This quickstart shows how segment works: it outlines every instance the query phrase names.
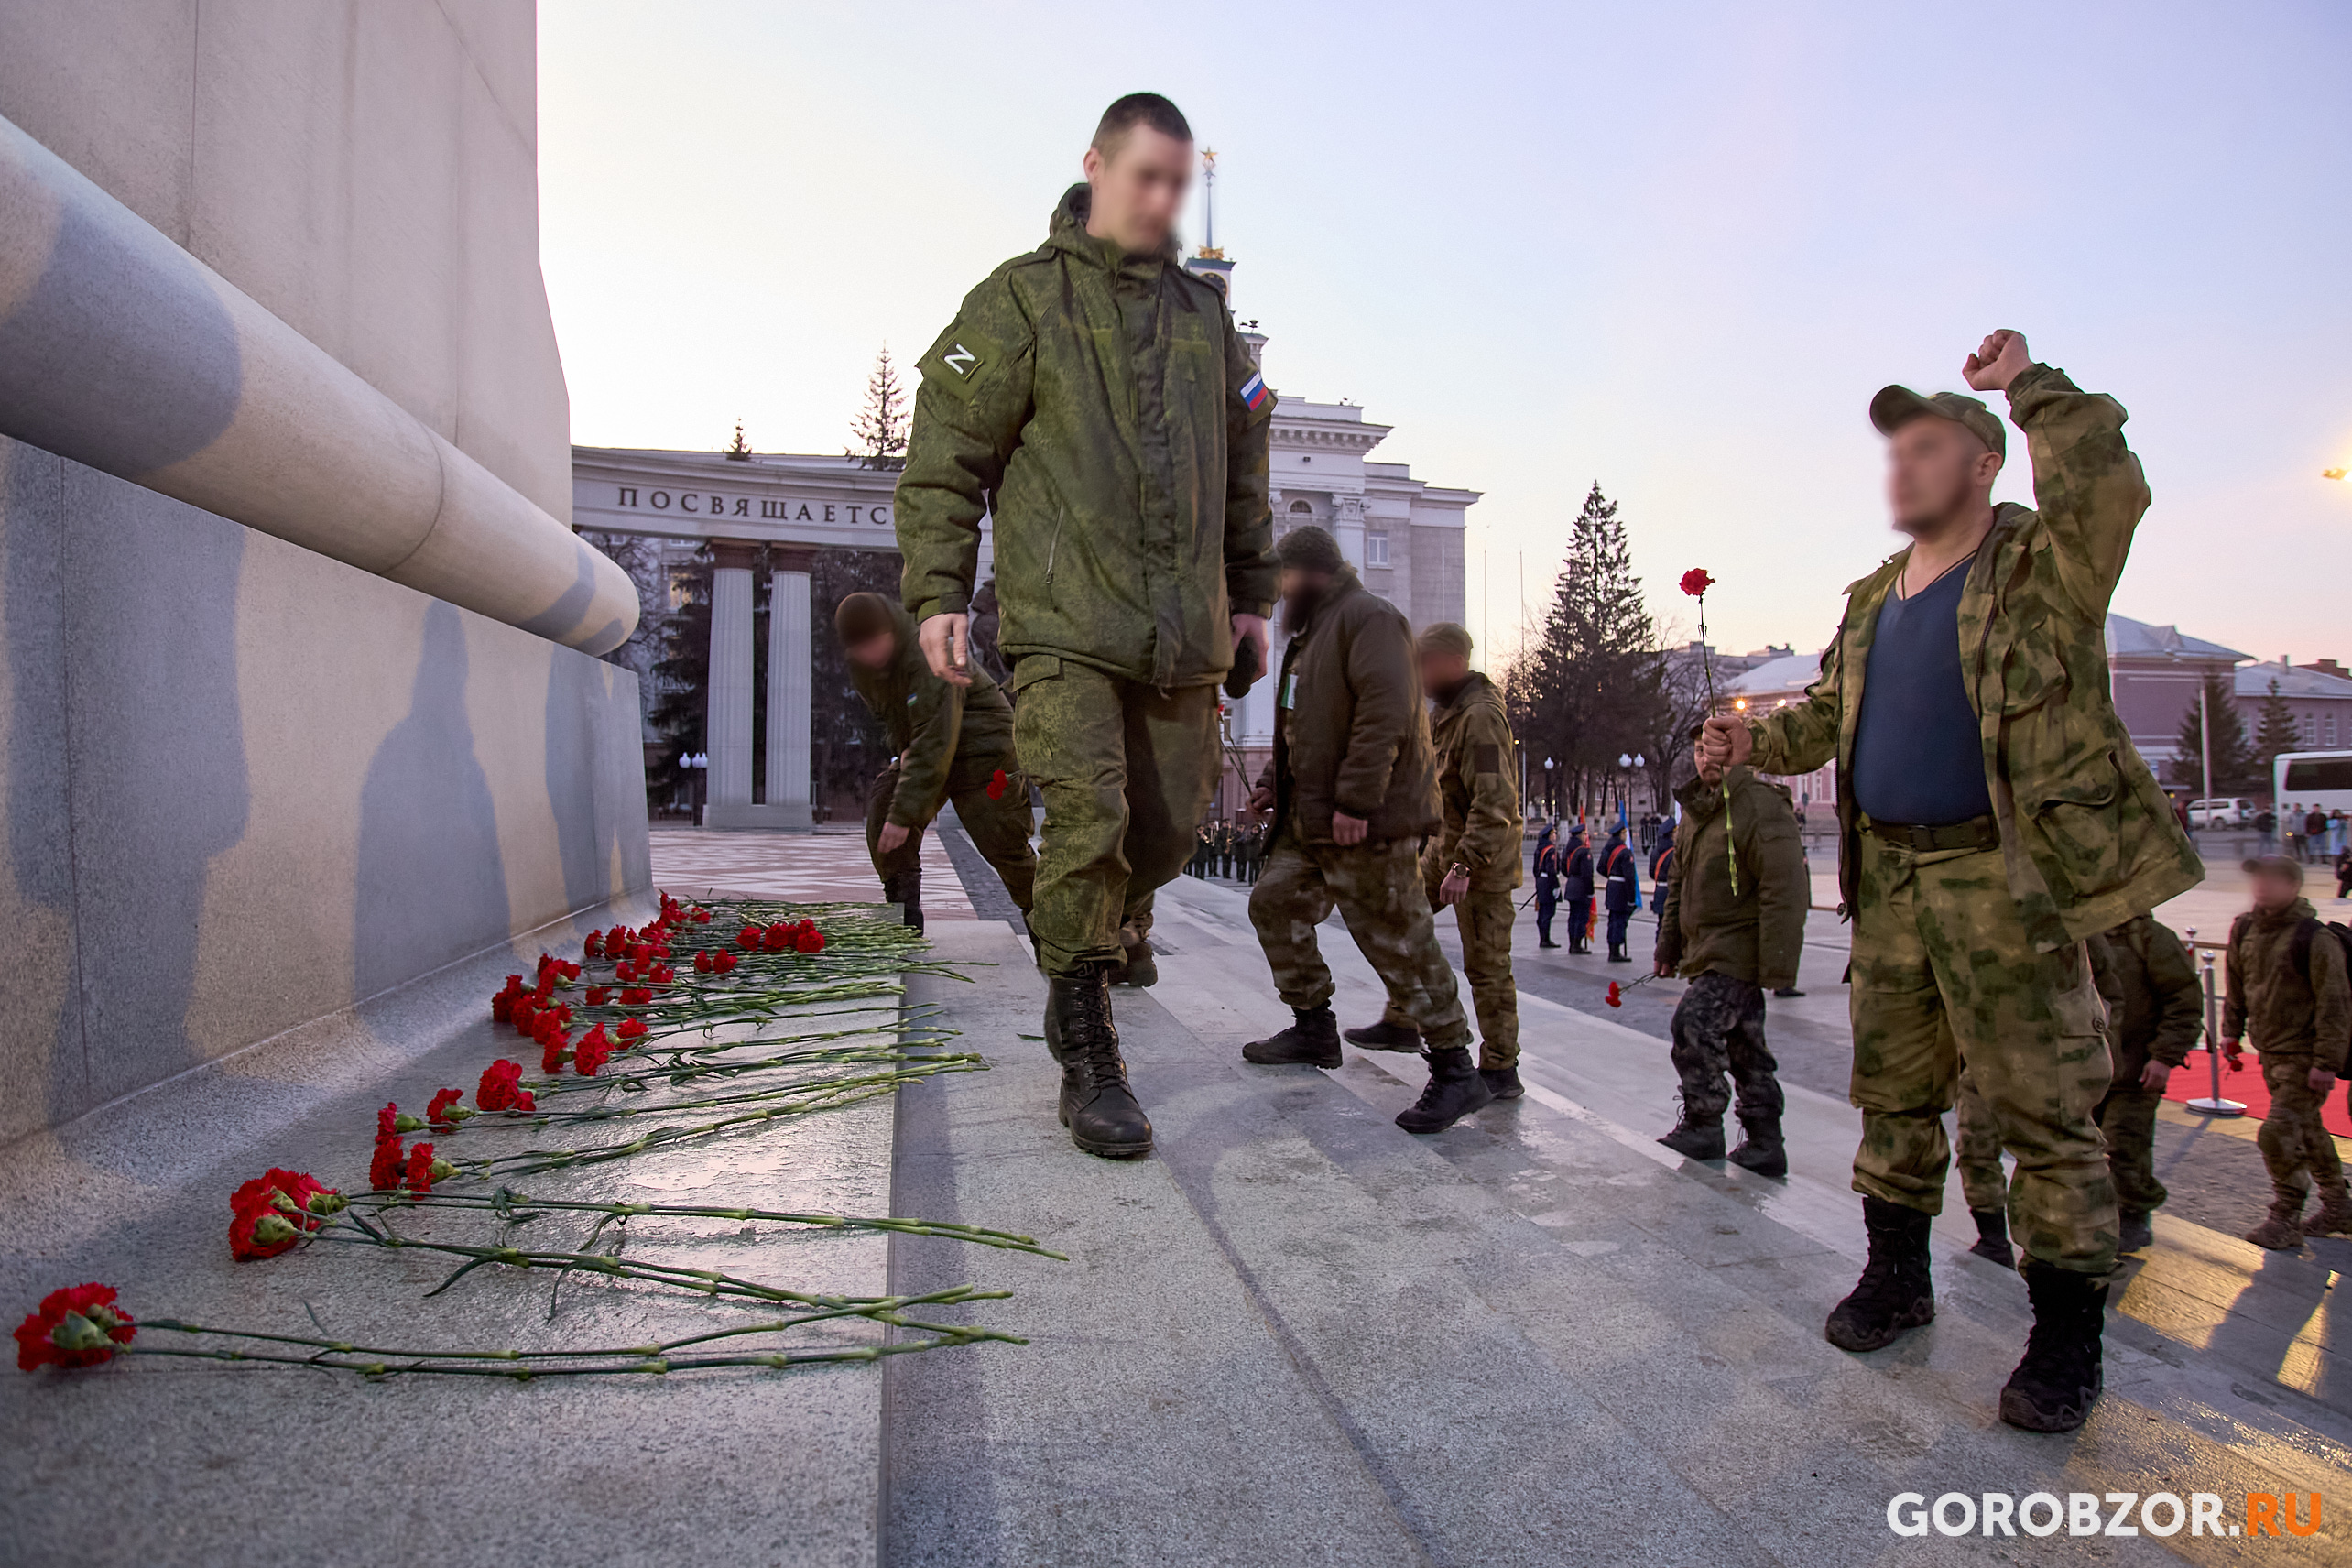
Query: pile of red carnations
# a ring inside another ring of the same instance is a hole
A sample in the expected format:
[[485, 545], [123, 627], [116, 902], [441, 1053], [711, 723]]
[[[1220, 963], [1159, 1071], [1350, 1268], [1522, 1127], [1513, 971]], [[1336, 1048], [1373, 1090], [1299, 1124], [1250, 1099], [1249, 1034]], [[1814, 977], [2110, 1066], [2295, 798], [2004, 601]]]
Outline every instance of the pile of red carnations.
[[813, 920], [805, 920], [789, 924], [781, 922], [767, 925], [746, 924], [739, 931], [736, 939], [738, 946], [749, 952], [816, 953], [824, 951], [825, 938]]
[[117, 1292], [113, 1287], [93, 1282], [51, 1291], [15, 1331], [19, 1370], [31, 1371], [47, 1365], [65, 1368], [93, 1366], [111, 1359], [119, 1347], [129, 1345], [136, 1333], [131, 1314], [116, 1306]]

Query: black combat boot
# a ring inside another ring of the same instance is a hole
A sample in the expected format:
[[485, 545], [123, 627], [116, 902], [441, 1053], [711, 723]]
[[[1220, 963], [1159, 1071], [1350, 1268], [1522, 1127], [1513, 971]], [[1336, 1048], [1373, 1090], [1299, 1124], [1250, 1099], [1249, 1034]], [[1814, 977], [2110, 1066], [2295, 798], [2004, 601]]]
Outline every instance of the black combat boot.
[[1294, 1023], [1269, 1038], [1246, 1043], [1241, 1051], [1246, 1062], [1260, 1064], [1305, 1064], [1330, 1070], [1342, 1065], [1342, 1049], [1334, 1014], [1327, 1004], [1310, 1009], [1294, 1009]]
[[919, 870], [883, 879], [884, 901], [901, 906], [903, 924], [920, 931], [924, 930], [924, 919], [920, 905], [920, 877]]
[[1111, 983], [1115, 985], [1136, 988], [1144, 988], [1155, 985], [1159, 977], [1155, 955], [1147, 938], [1132, 947], [1124, 948]]
[[1624, 944], [1620, 943], [1610, 943], [1606, 962], [1615, 963], [1630, 963], [1631, 959]]
[[2137, 1252], [2152, 1247], [2153, 1239], [2150, 1211], [2123, 1209], [2118, 1211], [2118, 1251], [2122, 1253]]
[[1495, 1101], [1514, 1100], [1524, 1096], [1525, 1090], [1514, 1065], [1495, 1069], [1481, 1068], [1479, 1072]]
[[1419, 1053], [1422, 1047], [1421, 1036], [1417, 1029], [1409, 1025], [1392, 1023], [1384, 1018], [1372, 1024], [1347, 1029], [1344, 1037], [1346, 1041], [1364, 1049]]
[[1969, 1211], [1977, 1227], [1978, 1240], [1968, 1248], [1971, 1253], [2006, 1268], [2014, 1268], [2015, 1257], [2008, 1234], [2005, 1210], [1973, 1210]]
[[1106, 1158], [1136, 1158], [1149, 1152], [1152, 1141], [1150, 1123], [1129, 1088], [1111, 1011], [1106, 965], [1089, 965], [1077, 975], [1051, 978], [1045, 1028], [1049, 1049], [1063, 1070], [1059, 1105], [1060, 1118], [1081, 1150]]
[[1998, 1413], [2005, 1422], [2029, 1431], [2053, 1432], [2074, 1431], [2081, 1425], [2103, 1389], [2102, 1341], [2107, 1285], [2086, 1275], [2031, 1258], [2022, 1269], [2036, 1318], [2022, 1358], [2001, 1392]]
[[1784, 1178], [1789, 1171], [1780, 1117], [1776, 1113], [1753, 1116], [1743, 1115], [1740, 1119], [1744, 1131], [1743, 1141], [1728, 1156], [1730, 1162], [1765, 1177]]
[[1430, 1134], [1444, 1130], [1461, 1117], [1491, 1103], [1493, 1095], [1465, 1047], [1456, 1047], [1423, 1052], [1431, 1075], [1418, 1102], [1395, 1118], [1398, 1126], [1410, 1133]]
[[1863, 1201], [1869, 1248], [1868, 1260], [1855, 1290], [1834, 1309], [1825, 1324], [1825, 1337], [1840, 1348], [1858, 1353], [1886, 1346], [1905, 1331], [1932, 1322], [1934, 1315], [1929, 1243], [1933, 1216], [1926, 1212], [1867, 1195]]
[[1711, 1117], [1696, 1116], [1685, 1105], [1675, 1127], [1654, 1141], [1689, 1159], [1703, 1161], [1721, 1160], [1726, 1157], [1726, 1143], [1720, 1115]]

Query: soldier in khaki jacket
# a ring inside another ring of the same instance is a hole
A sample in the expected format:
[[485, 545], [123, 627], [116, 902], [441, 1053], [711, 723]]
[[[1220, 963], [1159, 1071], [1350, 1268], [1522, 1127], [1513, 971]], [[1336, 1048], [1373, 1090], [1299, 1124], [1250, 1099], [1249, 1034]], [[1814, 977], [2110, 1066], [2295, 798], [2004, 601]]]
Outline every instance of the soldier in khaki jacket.
[[2108, 604], [2151, 495], [2123, 435], [2124, 408], [2031, 358], [2020, 334], [2002, 330], [1987, 338], [1963, 368], [1972, 388], [2006, 391], [2012, 419], [2028, 437], [2039, 511], [1990, 501], [2007, 451], [2003, 424], [1976, 398], [1887, 387], [1871, 402], [1872, 423], [1888, 437], [1889, 502], [1909, 546], [1849, 588], [1845, 616], [1805, 701], [1764, 715], [1710, 719], [1705, 745], [1716, 762], [1795, 775], [1836, 760], [1844, 902], [1853, 913], [1854, 1101], [1865, 1115], [1853, 1185], [1863, 1194], [1870, 1259], [1855, 1290], [1832, 1312], [1824, 1334], [1843, 1349], [1875, 1350], [1934, 1316], [1928, 1240], [1951, 1159], [1943, 1124], [1963, 1064], [2019, 1167], [2009, 1203], [2036, 1324], [1999, 1403], [2002, 1419], [2032, 1431], [2073, 1430], [2098, 1396], [2107, 1282], [2117, 1258], [2118, 1204], [2094, 1111], [2110, 1084], [2110, 1063], [2084, 941], [2197, 884], [2204, 866], [2112, 707], [2104, 637]]
[[1410, 626], [1397, 607], [1363, 588], [1329, 532], [1311, 525], [1292, 530], [1278, 545], [1285, 626], [1290, 632], [1279, 671], [1274, 752], [1250, 804], [1273, 813], [1274, 839], [1250, 900], [1250, 918], [1294, 1022], [1275, 1035], [1243, 1047], [1247, 1062], [1339, 1067], [1342, 1043], [1330, 1005], [1335, 980], [1320, 954], [1317, 928], [1335, 909], [1387, 988], [1390, 1006], [1422, 1039], [1431, 1078], [1418, 1104], [1397, 1116], [1398, 1125], [1418, 1134], [1440, 1131], [1493, 1097], [1468, 1052], [1469, 1031], [1452, 968], [1439, 947], [1418, 861], [1421, 840], [1439, 826], [1427, 718], [1420, 696]]
[[[1435, 706], [1432, 727], [1441, 811], [1441, 827], [1423, 850], [1420, 866], [1424, 894], [1432, 909], [1454, 907], [1481, 1038], [1480, 1073], [1497, 1100], [1524, 1094], [1517, 1072], [1519, 1024], [1510, 949], [1516, 911], [1512, 894], [1523, 881], [1522, 836], [1515, 742], [1499, 691], [1488, 678], [1468, 667], [1474, 642], [1465, 626], [1442, 622], [1422, 632], [1416, 644], [1422, 691]], [[1419, 1051], [1421, 1038], [1405, 1013], [1392, 1003], [1378, 1023], [1345, 1031], [1348, 1041], [1372, 1049]]]
[[1657, 1141], [1693, 1160], [1726, 1159], [1723, 1116], [1731, 1098], [1723, 1086], [1727, 1074], [1735, 1085], [1744, 1140], [1727, 1158], [1765, 1176], [1782, 1177], [1788, 1171], [1780, 1126], [1784, 1099], [1765, 1035], [1766, 991], [1795, 985], [1810, 900], [1810, 877], [1788, 790], [1739, 766], [1726, 771], [1706, 766], [1677, 792], [1683, 810], [1669, 879], [1661, 894], [1654, 970], [1661, 977], [1679, 973], [1691, 981], [1673, 1015], [1671, 1057], [1681, 1079], [1682, 1107], [1677, 1127]]
[[[2343, 947], [2302, 895], [2303, 866], [2290, 856], [2271, 855], [2246, 862], [2253, 909], [2232, 924], [2226, 957], [2227, 989], [2220, 1049], [2234, 1069], [2239, 1064], [2242, 1038], [2251, 1033], [2270, 1101], [2258, 1138], [2275, 1194], [2269, 1214], [2245, 1239], [2275, 1251], [2299, 1249], [2305, 1236], [2352, 1234], [2352, 1200], [2334, 1138], [2322, 1123], [2324, 1103], [2347, 1065], [2347, 1048], [2352, 1048], [2352, 996]], [[2323, 1201], [2317, 1212], [2306, 1217], [2303, 1207], [2314, 1184]]]

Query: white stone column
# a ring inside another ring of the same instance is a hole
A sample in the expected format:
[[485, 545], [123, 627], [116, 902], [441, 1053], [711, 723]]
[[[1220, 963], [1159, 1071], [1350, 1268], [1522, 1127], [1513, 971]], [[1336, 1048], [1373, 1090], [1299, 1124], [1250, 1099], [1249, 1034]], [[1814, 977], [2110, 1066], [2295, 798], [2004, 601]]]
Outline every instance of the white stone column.
[[771, 550], [770, 608], [767, 690], [766, 810], [774, 825], [796, 828], [811, 827], [811, 721], [812, 717], [811, 551], [778, 549]]
[[1366, 530], [1362, 501], [1359, 495], [1334, 495], [1333, 499], [1334, 517], [1332, 529], [1345, 561], [1360, 572], [1364, 569], [1364, 538]]
[[713, 592], [706, 706], [707, 796], [703, 825], [710, 827], [747, 826], [752, 803], [753, 689], [753, 566], [757, 547], [733, 541], [717, 541], [713, 546]]

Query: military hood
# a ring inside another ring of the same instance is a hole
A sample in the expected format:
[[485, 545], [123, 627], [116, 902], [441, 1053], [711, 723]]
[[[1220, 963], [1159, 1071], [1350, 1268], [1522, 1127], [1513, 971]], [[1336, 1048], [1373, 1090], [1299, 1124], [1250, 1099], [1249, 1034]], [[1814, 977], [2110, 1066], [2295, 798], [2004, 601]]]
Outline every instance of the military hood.
[[1110, 273], [1131, 267], [1146, 273], [1178, 260], [1181, 249], [1173, 234], [1153, 254], [1131, 254], [1121, 251], [1111, 240], [1088, 234], [1092, 191], [1090, 184], [1081, 180], [1066, 191], [1050, 216], [1047, 246]]

